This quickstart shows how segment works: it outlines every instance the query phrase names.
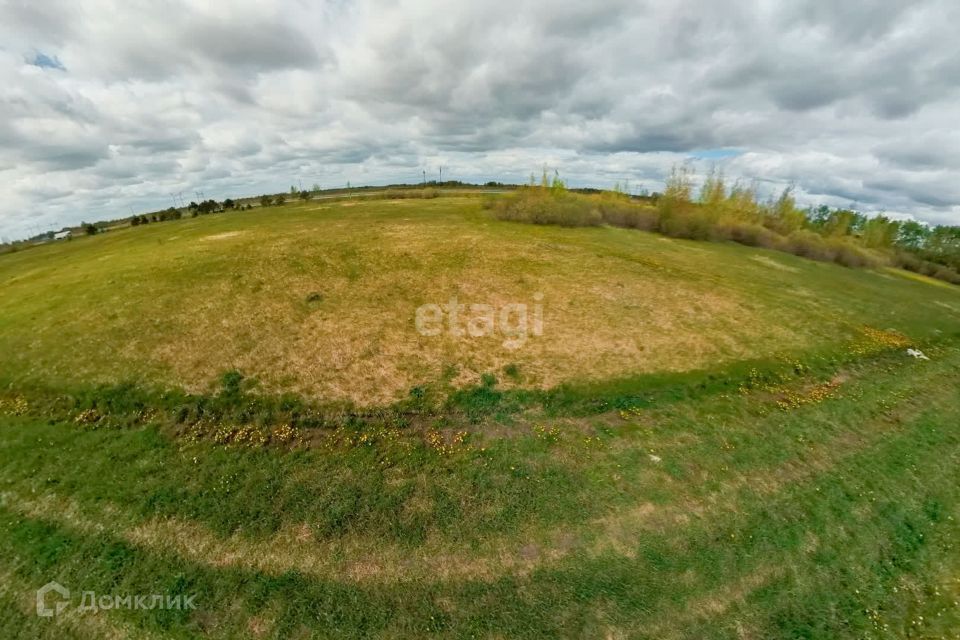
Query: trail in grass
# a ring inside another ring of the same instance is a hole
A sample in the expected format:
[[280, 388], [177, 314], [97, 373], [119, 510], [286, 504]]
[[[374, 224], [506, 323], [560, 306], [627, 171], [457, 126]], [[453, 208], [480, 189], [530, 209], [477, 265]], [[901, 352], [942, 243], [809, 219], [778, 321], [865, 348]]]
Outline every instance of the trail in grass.
[[[233, 608], [253, 616], [272, 611], [275, 626], [290, 631], [303, 612], [289, 600], [317, 614], [318, 628], [343, 628], [350, 637], [385, 630], [402, 633], [501, 631], [520, 636], [551, 634], [574, 636], [591, 633], [665, 628], [675, 630], [688, 623], [685, 612], [670, 620], [670, 603], [703, 602], [738, 588], [735, 576], [751, 576], [770, 567], [785, 567], [793, 586], [767, 595], [770, 601], [741, 621], [763, 632], [805, 632], [811, 637], [836, 637], [867, 628], [868, 619], [855, 616], [868, 596], [883, 592], [900, 573], [912, 568], [945, 515], [930, 509], [933, 503], [956, 504], [958, 435], [933, 427], [925, 415], [902, 432], [852, 456], [838, 467], [795, 484], [772, 501], [759, 500], [741, 505], [738, 510], [677, 531], [652, 533], [636, 540], [633, 557], [607, 552], [588, 558], [570, 558], [523, 576], [506, 576], [492, 583], [470, 580], [441, 585], [429, 581], [393, 585], [361, 586], [307, 576], [295, 571], [274, 577], [240, 568], [202, 566], [175, 554], [141, 549], [107, 534], [84, 533], [46, 519], [27, 518], [4, 509], [2, 545], [5, 556], [22, 559], [14, 569], [21, 580], [36, 581], [52, 574], [93, 589], [197, 589], [222, 622]], [[146, 620], [118, 611], [119, 616], [156, 631], [188, 628], [194, 622], [170, 612], [157, 612]], [[746, 578], [734, 604], [765, 583]], [[858, 514], [856, 527], [845, 526], [851, 512]], [[724, 637], [728, 627], [715, 628], [714, 637]]]
[[[0, 432], [4, 456], [31, 446], [37, 451], [24, 465], [12, 461], [0, 474], [4, 496], [0, 552], [17, 583], [33, 588], [53, 578], [97, 590], [168, 591], [195, 589], [207, 604], [201, 614], [111, 612], [107, 622], [178, 636], [204, 632], [225, 637], [262, 629], [279, 638], [309, 628], [354, 638], [372, 634], [469, 636], [497, 633], [515, 637], [625, 635], [725, 638], [748, 632], [760, 637], [853, 637], [875, 631], [877, 623], [899, 625], [916, 612], [900, 608], [890, 592], [907, 577], [926, 583], [938, 574], [936, 562], [956, 566], [956, 551], [948, 544], [958, 506], [957, 353], [947, 351], [931, 364], [878, 364], [846, 382], [845, 395], [787, 412], [766, 412], [762, 397], [710, 398], [701, 406], [673, 407], [657, 418], [658, 440], [633, 430], [607, 439], [605, 449], [585, 452], [586, 485], [608, 490], [597, 498], [608, 515], [556, 513], [573, 525], [554, 529], [550, 517], [510, 520], [501, 528], [464, 537], [462, 528], [440, 524], [417, 543], [404, 545], [375, 535], [379, 528], [327, 534], [320, 539], [237, 533], [226, 538], [189, 517], [153, 519], [129, 508], [143, 498], [135, 486], [122, 501], [103, 500], [115, 486], [101, 475], [107, 467], [63, 466], [64, 457], [105, 458], [123, 483], [138, 477], [137, 446], [118, 459], [126, 444], [139, 442], [163, 454], [142, 468], [149, 471], [182, 465], [197, 448], [178, 453], [161, 435], [137, 432], [83, 432], [73, 427], [9, 422]], [[537, 441], [528, 450], [518, 441], [522, 457], [542, 455], [569, 466], [568, 451]], [[667, 460], [684, 459], [686, 463], [668, 471], [646, 460], [647, 445], [654, 444]], [[605, 473], [631, 465], [649, 484], [622, 483]], [[550, 496], [550, 487], [520, 478], [534, 497]], [[674, 491], [630, 512], [626, 507], [657, 491]], [[220, 493], [205, 479], [191, 491], [213, 491], [226, 501], [243, 498]], [[714, 417], [742, 416], [726, 428], [713, 424]], [[4, 628], [33, 628], [13, 615]], [[715, 475], [719, 478], [697, 489], [694, 479]], [[102, 447], [105, 437], [117, 438], [116, 447]], [[701, 426], [688, 425], [687, 417], [700, 417]], [[238, 459], [266, 460], [240, 452]]]

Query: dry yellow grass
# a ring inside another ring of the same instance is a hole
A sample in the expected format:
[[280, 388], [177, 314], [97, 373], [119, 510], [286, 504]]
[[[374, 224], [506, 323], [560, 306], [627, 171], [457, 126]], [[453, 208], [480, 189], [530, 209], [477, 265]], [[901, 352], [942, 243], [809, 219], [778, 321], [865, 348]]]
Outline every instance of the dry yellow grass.
[[[221, 373], [234, 368], [261, 381], [263, 388], [368, 405], [391, 401], [453, 369], [455, 384], [474, 384], [481, 374], [516, 364], [526, 386], [551, 386], [569, 380], [596, 380], [648, 372], [690, 370], [783, 352], [814, 349], [840, 341], [886, 305], [879, 289], [851, 288], [849, 270], [727, 245], [671, 241], [641, 232], [618, 229], [559, 229], [491, 221], [470, 198], [445, 198], [432, 201], [338, 203], [320, 211], [301, 205], [149, 225], [5, 256], [0, 261], [0, 366], [12, 381], [90, 383], [130, 379], [208, 391]], [[422, 336], [414, 327], [417, 307], [456, 299], [463, 304], [534, 304], [542, 294], [543, 332], [512, 350], [501, 333], [486, 337]], [[841, 296], [860, 296], [856, 318]], [[811, 275], [822, 276], [823, 290], [814, 290]], [[955, 291], [944, 292], [950, 303], [960, 301]], [[899, 328], [911, 321], [892, 319]], [[873, 280], [895, 287], [875, 274]]]

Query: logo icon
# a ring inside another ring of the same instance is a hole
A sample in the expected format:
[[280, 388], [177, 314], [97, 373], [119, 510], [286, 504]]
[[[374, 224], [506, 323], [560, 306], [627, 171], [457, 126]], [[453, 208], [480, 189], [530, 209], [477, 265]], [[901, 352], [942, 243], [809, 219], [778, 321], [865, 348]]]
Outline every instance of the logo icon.
[[[62, 612], [69, 605], [70, 590], [56, 582], [50, 582], [38, 589], [36, 595], [36, 607], [37, 615], [41, 617], [51, 617]], [[53, 608], [46, 605], [47, 594], [52, 591], [60, 597], [56, 602]]]

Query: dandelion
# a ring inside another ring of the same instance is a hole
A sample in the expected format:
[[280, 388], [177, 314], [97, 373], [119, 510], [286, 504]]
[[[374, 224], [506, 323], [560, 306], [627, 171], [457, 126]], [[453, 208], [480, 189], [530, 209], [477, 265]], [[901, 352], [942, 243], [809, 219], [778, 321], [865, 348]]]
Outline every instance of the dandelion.
[[88, 409], [81, 412], [74, 418], [74, 423], [82, 425], [89, 425], [94, 424], [101, 420], [102, 416], [96, 409]]
[[553, 442], [559, 437], [559, 429], [554, 426], [549, 427], [538, 424], [533, 427], [533, 431], [538, 439]]
[[273, 428], [270, 435], [272, 441], [284, 444], [291, 442], [296, 436], [295, 430], [288, 423], [284, 423]]

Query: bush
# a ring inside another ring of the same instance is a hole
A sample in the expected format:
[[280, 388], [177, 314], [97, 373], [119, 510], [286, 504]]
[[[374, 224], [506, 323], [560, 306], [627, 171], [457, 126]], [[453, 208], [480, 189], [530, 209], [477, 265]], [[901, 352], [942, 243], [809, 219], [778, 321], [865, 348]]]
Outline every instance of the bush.
[[[766, 204], [758, 202], [755, 188], [735, 186], [728, 194], [721, 177], [713, 177], [704, 190], [703, 203], [691, 201], [692, 182], [688, 168], [675, 168], [662, 195], [657, 195], [654, 208], [649, 206], [650, 198], [642, 205], [624, 194], [581, 189], [571, 193], [557, 177], [550, 184], [545, 171], [539, 186], [530, 185], [499, 198], [487, 196], [481, 202], [482, 208], [491, 210], [498, 219], [537, 224], [549, 224], [572, 227], [608, 225], [659, 232], [670, 237], [698, 240], [727, 240], [745, 245], [776, 250], [819, 261], [832, 262], [851, 268], [875, 268], [893, 261], [904, 268], [949, 282], [960, 284], [960, 268], [930, 253], [918, 255], [901, 251], [896, 254], [866, 246], [886, 247], [886, 242], [872, 241], [849, 233], [858, 219], [867, 219], [862, 214], [846, 211], [832, 213], [846, 233], [837, 233], [834, 225], [819, 224], [810, 211], [799, 210], [788, 187], [777, 201]], [[954, 237], [946, 234], [949, 247]], [[956, 242], [960, 246], [960, 230]]]
[[431, 199], [440, 196], [438, 189], [431, 187], [427, 187], [422, 189], [402, 188], [391, 188], [384, 191], [381, 194], [370, 196], [376, 198], [380, 198], [389, 200], [404, 199]]
[[748, 246], [782, 250], [785, 243], [784, 237], [759, 224], [745, 222], [728, 221], [717, 224], [715, 231], [717, 237]]
[[960, 284], [960, 273], [944, 265], [939, 265], [922, 259], [911, 253], [900, 251], [894, 257], [893, 264], [906, 270], [938, 279], [954, 284]]
[[821, 236], [811, 231], [805, 230], [801, 230], [793, 232], [786, 237], [783, 250], [798, 256], [821, 261], [833, 261], [834, 255]]
[[698, 240], [710, 240], [716, 237], [713, 223], [708, 216], [701, 212], [693, 209], [694, 208], [672, 208], [666, 211], [661, 210], [659, 222], [659, 231], [670, 237]]
[[606, 199], [601, 201], [598, 207], [602, 218], [605, 223], [613, 226], [651, 231], [657, 230], [659, 225], [659, 217], [657, 211], [653, 208], [636, 204], [624, 199]]
[[932, 277], [954, 284], [960, 285], [960, 273], [946, 266], [940, 266], [933, 273]]
[[854, 244], [850, 240], [838, 237], [827, 239], [809, 230], [799, 230], [791, 233], [786, 239], [783, 250], [799, 256], [820, 261], [834, 262], [843, 266], [854, 268], [874, 268], [879, 266], [883, 263], [878, 256]]
[[569, 227], [599, 226], [603, 221], [600, 211], [589, 198], [567, 192], [553, 191], [539, 187], [526, 187], [500, 199], [494, 204], [494, 213], [498, 219], [536, 224], [550, 224]]
[[827, 246], [830, 248], [833, 254], [833, 261], [844, 266], [854, 268], [874, 268], [880, 266], [881, 262], [877, 257], [865, 250], [849, 242], [839, 238], [835, 238], [826, 241]]

